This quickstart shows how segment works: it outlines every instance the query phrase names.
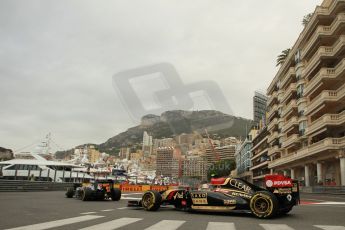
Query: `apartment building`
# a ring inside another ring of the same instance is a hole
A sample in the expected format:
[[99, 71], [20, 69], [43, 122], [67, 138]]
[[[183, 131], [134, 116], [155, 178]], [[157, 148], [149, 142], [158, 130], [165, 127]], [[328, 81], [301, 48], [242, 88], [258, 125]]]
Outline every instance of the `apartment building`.
[[313, 15], [293, 46], [286, 60], [281, 66], [267, 91], [269, 98], [267, 102], [268, 108], [267, 120], [268, 124], [267, 129], [268, 156], [271, 160], [267, 167], [276, 173], [281, 173], [300, 180], [307, 186], [322, 185], [345, 185], [345, 58], [345, 0], [327, 0], [317, 7]]
[[243, 141], [241, 145], [238, 145], [236, 151], [235, 155], [236, 161], [236, 171], [237, 177], [242, 178], [250, 182], [252, 182], [252, 171], [250, 171], [251, 165], [252, 167], [251, 161], [252, 155], [252, 151], [253, 144], [252, 146], [252, 141], [256, 136], [258, 130], [254, 129], [252, 129], [249, 133], [245, 140]]
[[181, 153], [178, 149], [171, 147], [161, 147], [157, 149], [156, 164], [156, 174], [157, 176], [170, 177], [177, 178], [181, 176], [182, 176], [183, 171], [183, 159], [181, 155]]
[[187, 156], [185, 160], [183, 162], [183, 176], [186, 177], [190, 177], [197, 178], [201, 180], [206, 180], [207, 178], [207, 166], [206, 157], [201, 155], [194, 155], [190, 156]]
[[[222, 160], [235, 159], [236, 147], [236, 145], [226, 145], [228, 146], [216, 147], [215, 146], [214, 150], [211, 148], [206, 149], [206, 157], [208, 165], [218, 162], [218, 160]], [[216, 158], [219, 157], [219, 159]]]
[[250, 171], [252, 171], [252, 175], [253, 183], [256, 185], [261, 186], [265, 186], [264, 183], [264, 177], [265, 175], [270, 173], [268, 166], [270, 158], [268, 156], [268, 151], [269, 147], [268, 143], [269, 139], [267, 128], [268, 127], [265, 127], [258, 131], [257, 135], [253, 138], [252, 145], [253, 146], [251, 150], [252, 155], [251, 160], [251, 166]]

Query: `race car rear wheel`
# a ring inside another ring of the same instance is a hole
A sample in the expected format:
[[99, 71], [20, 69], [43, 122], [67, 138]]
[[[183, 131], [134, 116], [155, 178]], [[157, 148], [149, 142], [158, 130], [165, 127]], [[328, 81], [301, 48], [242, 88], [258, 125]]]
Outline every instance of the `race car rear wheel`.
[[70, 187], [68, 189], [67, 187], [66, 196], [68, 198], [72, 198], [74, 194], [74, 188]]
[[146, 192], [145, 192], [142, 198], [142, 206], [146, 209], [144, 210], [150, 211], [154, 211], [158, 210], [160, 206], [162, 201], [162, 197], [160, 193], [156, 191], [151, 190]]
[[92, 200], [92, 190], [90, 188], [86, 188], [82, 190], [81, 195], [81, 200], [83, 201], [87, 201]]
[[121, 198], [121, 190], [117, 188], [114, 188], [111, 192], [111, 197], [113, 201], [119, 201]]
[[250, 201], [250, 208], [252, 213], [256, 216], [260, 218], [270, 218], [274, 216], [278, 213], [279, 204], [277, 199], [274, 194], [271, 193], [267, 191], [260, 191], [255, 193], [252, 197]]

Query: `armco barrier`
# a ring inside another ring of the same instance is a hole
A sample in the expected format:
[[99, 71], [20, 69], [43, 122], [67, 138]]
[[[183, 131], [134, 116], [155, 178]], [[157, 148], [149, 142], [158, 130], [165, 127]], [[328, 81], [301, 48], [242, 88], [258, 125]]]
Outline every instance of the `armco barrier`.
[[0, 180], [0, 192], [6, 192], [27, 191], [61, 191], [66, 190], [67, 187], [69, 187], [73, 186], [73, 183], [69, 183], [49, 182], [36, 181], [20, 180]]

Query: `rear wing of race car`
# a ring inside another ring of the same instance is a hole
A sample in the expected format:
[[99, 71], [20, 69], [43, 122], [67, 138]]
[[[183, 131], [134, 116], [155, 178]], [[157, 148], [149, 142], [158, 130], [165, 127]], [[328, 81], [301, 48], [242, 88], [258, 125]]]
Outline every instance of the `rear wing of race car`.
[[298, 204], [300, 200], [299, 197], [299, 185], [298, 180], [294, 180], [288, 177], [281, 175], [266, 175], [265, 177], [265, 181], [266, 189], [273, 193], [277, 195], [292, 195], [296, 200]]

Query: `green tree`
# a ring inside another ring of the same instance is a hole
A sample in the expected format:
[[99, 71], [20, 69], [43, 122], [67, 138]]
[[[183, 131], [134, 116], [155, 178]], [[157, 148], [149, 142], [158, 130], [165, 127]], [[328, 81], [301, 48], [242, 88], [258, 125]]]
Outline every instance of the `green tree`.
[[302, 21], [302, 25], [305, 26], [309, 23], [310, 20], [313, 15], [313, 13], [310, 13], [304, 16]]
[[208, 170], [207, 176], [209, 180], [212, 176], [220, 177], [229, 176], [232, 170], [233, 170], [236, 168], [236, 164], [234, 160], [230, 160], [230, 159], [228, 160], [222, 160], [216, 163], [213, 163]]
[[287, 57], [288, 56], [291, 49], [289, 48], [284, 50], [283, 50], [280, 55], [279, 54], [277, 58], [277, 62], [276, 66], [278, 66], [284, 63]]

